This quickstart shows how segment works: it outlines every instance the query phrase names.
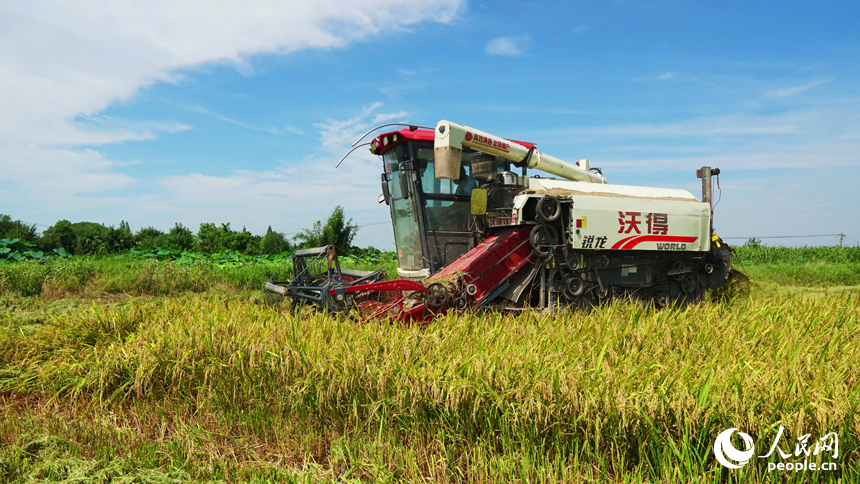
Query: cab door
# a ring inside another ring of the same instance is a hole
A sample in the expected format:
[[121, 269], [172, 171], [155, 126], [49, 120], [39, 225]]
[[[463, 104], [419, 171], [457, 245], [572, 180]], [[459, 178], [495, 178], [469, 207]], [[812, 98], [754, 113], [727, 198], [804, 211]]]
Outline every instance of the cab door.
[[468, 155], [465, 154], [459, 180], [436, 179], [432, 144], [415, 143], [415, 157], [419, 178], [427, 241], [427, 250], [432, 273], [436, 272], [476, 246], [476, 240], [473, 230], [473, 217], [470, 212], [470, 197], [472, 188], [477, 187], [477, 183], [470, 175], [471, 168], [468, 162]]

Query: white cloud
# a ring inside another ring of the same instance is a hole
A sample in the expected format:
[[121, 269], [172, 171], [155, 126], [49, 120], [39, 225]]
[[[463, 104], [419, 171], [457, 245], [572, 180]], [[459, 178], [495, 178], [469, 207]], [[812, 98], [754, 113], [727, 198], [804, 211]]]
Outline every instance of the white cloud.
[[573, 31], [577, 34], [585, 33], [588, 29], [588, 26], [586, 25], [580, 25], [576, 27], [575, 27]]
[[630, 140], [659, 140], [659, 145], [671, 147], [667, 140], [699, 139], [698, 143], [707, 143], [710, 148], [717, 146], [723, 149], [736, 148], [741, 143], [760, 143], [769, 152], [781, 147], [800, 144], [819, 146], [823, 153], [838, 153], [840, 146], [847, 145], [860, 149], [856, 136], [860, 129], [860, 119], [856, 114], [860, 101], [845, 100], [837, 107], [788, 111], [775, 114], [739, 114], [697, 117], [670, 123], [651, 123], [601, 126], [584, 126], [544, 131], [533, 135], [534, 140], [544, 136], [573, 143], [605, 138], [607, 145], [620, 147]]
[[[343, 47], [354, 41], [389, 30], [403, 30], [421, 21], [451, 22], [463, 0], [442, 0], [430, 3], [413, 0], [329, 0], [226, 2], [156, 0], [142, 3], [84, 0], [73, 2], [33, 1], [0, 3], [0, 131], [0, 165], [4, 170], [3, 192], [8, 195], [36, 193], [44, 194], [43, 203], [69, 206], [77, 202], [76, 194], [124, 188], [134, 181], [97, 151], [78, 149], [117, 142], [150, 139], [161, 133], [175, 133], [191, 127], [172, 121], [131, 122], [97, 115], [114, 102], [131, 99], [142, 88], [158, 82], [182, 82], [182, 70], [214, 63], [229, 63], [245, 74], [253, 71], [249, 56], [268, 53], [284, 54], [305, 49]], [[256, 127], [222, 116], [218, 119], [248, 128], [272, 132], [302, 132], [294, 127]], [[64, 179], [66, 185], [55, 191], [58, 179]], [[34, 170], [47, 176], [24, 176]]]
[[[754, 178], [739, 178], [729, 170], [722, 175], [722, 200], [715, 210], [715, 225], [723, 237], [755, 237], [811, 235], [841, 232], [851, 233], [860, 223], [860, 212], [850, 209], [856, 204], [853, 186], [860, 172], [856, 167], [846, 167], [835, 170], [773, 170], [765, 172]], [[804, 245], [833, 244], [833, 239], [816, 237], [812, 238], [776, 239], [764, 240], [769, 244]], [[744, 240], [729, 240], [729, 244], [742, 244]]]
[[[677, 172], [704, 165], [723, 167], [734, 172], [752, 172], [763, 170], [827, 171], [834, 174], [846, 167], [855, 166], [860, 153], [860, 139], [856, 136], [860, 129], [860, 119], [856, 115], [858, 102], [848, 103], [844, 106], [794, 111], [771, 115], [738, 114], [734, 115], [701, 117], [671, 123], [655, 124], [636, 124], [612, 126], [584, 126], [529, 134], [529, 140], [551, 139], [557, 146], [552, 149], [564, 159], [563, 145], [577, 146], [578, 156], [586, 155], [605, 170], [621, 172]], [[592, 145], [591, 154], [582, 153], [583, 146]], [[620, 182], [616, 176], [611, 181]]]
[[492, 55], [497, 55], [513, 57], [518, 57], [525, 54], [531, 41], [530, 36], [525, 35], [514, 37], [501, 37], [493, 39], [485, 46], [485, 52]]
[[658, 76], [657, 77], [658, 80], [665, 80], [673, 78], [675, 75], [674, 73], [670, 72], [666, 72], [662, 74], [661, 74]]
[[[345, 119], [331, 119], [317, 125], [322, 145], [327, 154], [309, 157], [265, 171], [237, 170], [225, 176], [215, 176], [199, 173], [165, 177], [158, 182], [165, 191], [164, 201], [158, 210], [164, 213], [181, 212], [188, 215], [192, 225], [208, 219], [212, 206], [223, 207], [228, 200], [230, 206], [220, 213], [226, 220], [242, 220], [252, 231], [263, 232], [270, 220], [289, 220], [291, 224], [274, 230], [295, 231], [327, 216], [336, 205], [344, 205], [357, 222], [387, 218], [387, 207], [378, 205], [376, 195], [380, 193], [379, 178], [382, 168], [378, 157], [371, 155], [366, 147], [354, 151], [338, 169], [334, 167], [340, 156], [348, 151], [352, 142], [375, 125], [408, 117], [408, 112], [386, 113], [375, 112], [384, 105], [378, 102], [366, 107], [356, 116]], [[357, 241], [362, 244], [387, 245], [390, 235], [390, 226], [383, 224], [360, 231]]]
[[[854, 184], [860, 175], [860, 140], [853, 135], [860, 132], [860, 120], [856, 115], [858, 102], [850, 103], [845, 106], [797, 111], [773, 115], [744, 114], [698, 118], [671, 123], [576, 128], [527, 138], [538, 142], [542, 139], [563, 140], [575, 149], [576, 157], [589, 157], [593, 166], [600, 166], [611, 183], [662, 187], [673, 186], [686, 189], [698, 196], [701, 192], [701, 183], [694, 175], [694, 170], [702, 166], [721, 167], [722, 202], [716, 207], [715, 226], [723, 236], [758, 236], [820, 234], [849, 231], [860, 224], [860, 211], [856, 207]], [[828, 239], [804, 239], [768, 240], [767, 243], [808, 244], [830, 243]], [[554, 146], [549, 152], [564, 159], [566, 154], [563, 146]], [[583, 151], [583, 145], [597, 147], [595, 152]]]
[[765, 93], [769, 96], [780, 98], [791, 97], [811, 89], [829, 82], [829, 79], [819, 79], [802, 85], [778, 89], [771, 90]]
[[[124, 188], [134, 183], [132, 177], [113, 171], [117, 164], [105, 158], [101, 153], [89, 149], [75, 150], [18, 146], [14, 147], [2, 146], [0, 150], [0, 170], [3, 174], [3, 180], [8, 188], [14, 188], [37, 198], [41, 198], [46, 201], [53, 201], [83, 193], [91, 193], [118, 188]], [[19, 200], [13, 197], [2, 197], [7, 200]], [[45, 163], [46, 158], [50, 158], [53, 162]]]

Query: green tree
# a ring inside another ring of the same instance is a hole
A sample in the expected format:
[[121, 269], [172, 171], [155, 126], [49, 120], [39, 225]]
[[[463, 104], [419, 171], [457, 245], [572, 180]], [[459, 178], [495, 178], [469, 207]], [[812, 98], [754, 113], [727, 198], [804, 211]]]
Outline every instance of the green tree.
[[259, 251], [260, 237], [252, 235], [244, 226], [241, 232], [232, 232], [227, 235], [228, 247], [229, 249], [241, 252], [247, 254], [257, 254]]
[[251, 235], [251, 236], [247, 243], [244, 253], [252, 255], [258, 255], [262, 254], [261, 250], [261, 246], [263, 237], [259, 235]]
[[169, 233], [167, 235], [167, 243], [170, 247], [174, 247], [183, 250], [190, 250], [194, 247], [195, 239], [193, 232], [189, 229], [185, 227], [180, 223], [175, 223], [174, 227], [170, 229]]
[[353, 240], [359, 228], [351, 219], [345, 221], [344, 208], [337, 205], [323, 226], [322, 221], [315, 221], [311, 229], [304, 229], [293, 238], [300, 242], [300, 246], [305, 248], [310, 247], [317, 247], [327, 245], [334, 245], [339, 253], [346, 253], [350, 248]]
[[742, 247], [749, 248], [760, 248], [765, 246], [760, 239], [756, 238], [749, 238], [742, 246]]
[[134, 246], [134, 238], [127, 221], [121, 221], [120, 226], [116, 228], [112, 226], [108, 227], [108, 231], [106, 235], [106, 245], [108, 253], [119, 253], [129, 249]]
[[222, 223], [220, 227], [213, 223], [201, 223], [197, 234], [198, 244], [198, 249], [200, 252], [209, 253], [219, 252], [233, 249], [234, 232], [230, 227], [230, 222]]
[[56, 248], [63, 248], [70, 253], [75, 253], [76, 245], [76, 235], [71, 222], [65, 219], [57, 222], [52, 226], [45, 230], [40, 240], [40, 248], [47, 253]]
[[149, 226], [140, 229], [134, 236], [134, 246], [139, 249], [147, 249], [159, 247], [164, 247], [168, 245], [166, 235], [161, 231], [153, 227]]
[[260, 242], [260, 252], [263, 254], [278, 254], [289, 250], [289, 244], [283, 234], [272, 230], [271, 226], [269, 226], [265, 235]]
[[75, 249], [74, 254], [81, 255], [104, 254], [109, 253], [108, 240], [109, 229], [102, 224], [91, 222], [77, 222], [71, 225], [75, 235]]
[[0, 214], [0, 239], [5, 238], [16, 238], [23, 242], [36, 242], [38, 239], [38, 235], [35, 224], [29, 225], [26, 223], [19, 220], [12, 220], [9, 215]]
[[210, 253], [228, 250], [233, 250], [248, 254], [255, 254], [259, 253], [261, 237], [251, 234], [244, 226], [241, 232], [230, 229], [230, 223], [222, 223], [220, 228], [213, 223], [201, 223], [197, 235], [197, 249], [202, 252]]

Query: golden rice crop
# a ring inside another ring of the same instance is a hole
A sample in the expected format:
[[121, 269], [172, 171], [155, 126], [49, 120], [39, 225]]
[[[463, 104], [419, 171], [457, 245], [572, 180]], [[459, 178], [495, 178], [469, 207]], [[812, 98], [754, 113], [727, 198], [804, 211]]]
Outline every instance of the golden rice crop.
[[[860, 425], [854, 420], [860, 394], [860, 298], [853, 294], [818, 299], [762, 297], [659, 311], [620, 301], [590, 312], [531, 312], [515, 316], [498, 313], [452, 313], [425, 328], [355, 323], [323, 314], [294, 316], [261, 305], [190, 294], [185, 297], [91, 304], [70, 313], [52, 316], [49, 324], [23, 327], [11, 315], [0, 327], [0, 394], [7, 417], [0, 442], [21, 445], [25, 438], [8, 436], [28, 429], [71, 439], [60, 447], [92, 461], [109, 448], [138, 463], [170, 469], [194, 478], [252, 479], [274, 472], [278, 479], [460, 482], [568, 482], [574, 480], [714, 481], [768, 478], [764, 459], [732, 474], [715, 463], [711, 448], [718, 432], [736, 426], [760, 441], [772, 442], [780, 424], [792, 439], [808, 432], [817, 437], [835, 431], [840, 437], [839, 475], [844, 479], [856, 479]], [[57, 422], [83, 417], [105, 419], [92, 430], [65, 428]]]

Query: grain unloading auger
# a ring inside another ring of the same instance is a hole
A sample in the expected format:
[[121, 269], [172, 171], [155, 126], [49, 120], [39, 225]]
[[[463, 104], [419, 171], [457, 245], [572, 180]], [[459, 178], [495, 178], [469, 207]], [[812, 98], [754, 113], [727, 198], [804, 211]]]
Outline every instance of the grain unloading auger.
[[[623, 294], [662, 307], [701, 300], [706, 288], [723, 288], [732, 273], [732, 252], [712, 228], [711, 177], [720, 171], [703, 166], [696, 174], [702, 179], [703, 195], [701, 201], [685, 190], [616, 185], [608, 184], [600, 169], [591, 167], [588, 159], [569, 163], [538, 151], [532, 143], [511, 140], [443, 120], [434, 129], [412, 126], [378, 135], [369, 144], [371, 153], [381, 156], [383, 164], [381, 201], [390, 207], [397, 251], [399, 280], [382, 281], [383, 273], [341, 270], [332, 248], [308, 249], [294, 255], [294, 280], [267, 283], [267, 291], [292, 298], [294, 308], [310, 303], [334, 311], [359, 310], [363, 317], [381, 317], [423, 322], [446, 310], [485, 306], [511, 309], [589, 306]], [[529, 170], [540, 170], [556, 177], [531, 175]]]

